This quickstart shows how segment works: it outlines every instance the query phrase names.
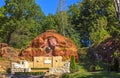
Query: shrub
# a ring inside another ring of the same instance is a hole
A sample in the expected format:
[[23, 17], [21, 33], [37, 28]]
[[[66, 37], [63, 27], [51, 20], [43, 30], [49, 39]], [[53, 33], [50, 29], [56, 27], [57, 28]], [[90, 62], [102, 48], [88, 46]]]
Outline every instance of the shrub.
[[73, 56], [71, 56], [70, 65], [70, 72], [72, 73], [77, 71], [77, 66], [75, 61], [75, 57]]
[[90, 65], [89, 70], [90, 71], [95, 71], [95, 65]]
[[71, 78], [70, 74], [65, 73], [61, 75], [63, 76], [60, 78]]
[[114, 71], [118, 71], [117, 72], [119, 71], [119, 61], [118, 52], [114, 52]]

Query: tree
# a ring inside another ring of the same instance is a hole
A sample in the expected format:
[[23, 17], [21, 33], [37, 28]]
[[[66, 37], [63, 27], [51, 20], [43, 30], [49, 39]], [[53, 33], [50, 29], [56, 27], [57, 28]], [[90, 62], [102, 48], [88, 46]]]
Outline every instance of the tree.
[[41, 27], [42, 23], [43, 19], [44, 19], [44, 15], [40, 8], [35, 2], [35, 0], [24, 0], [26, 1], [20, 0], [5, 0], [5, 6], [2, 7], [5, 9], [5, 10], [3, 14], [5, 15], [4, 20], [4, 21], [1, 26], [1, 30], [4, 30], [0, 32], [4, 35], [2, 35], [3, 41], [4, 42], [5, 42], [11, 45], [17, 47], [17, 46], [21, 47], [19, 46], [24, 46], [32, 39], [37, 35], [41, 33], [42, 25]]
[[2, 37], [3, 33], [1, 32], [3, 32], [2, 27], [2, 23], [3, 25], [5, 14], [4, 16], [4, 11], [5, 9], [4, 8], [0, 8], [0, 22], [1, 20], [0, 27], [0, 42], [2, 42], [3, 38]]
[[58, 31], [58, 26], [57, 28], [56, 20], [54, 19], [56, 19], [55, 15], [49, 14], [49, 15], [45, 17], [44, 22], [43, 20], [42, 31], [45, 32], [47, 30], [52, 30], [53, 29], [57, 31]]
[[75, 60], [75, 57], [73, 56], [71, 56], [70, 65], [70, 71], [71, 73], [76, 72], [77, 68]]
[[57, 11], [56, 17], [57, 21], [57, 23], [59, 30], [58, 32], [65, 36], [66, 34], [66, 30], [68, 25], [68, 21], [66, 7], [66, 0], [59, 0]]
[[77, 4], [75, 4], [71, 6], [70, 5], [69, 11], [71, 23], [74, 27], [73, 27], [79, 34], [79, 36], [80, 40], [83, 45], [84, 46], [88, 46], [90, 43], [95, 44], [99, 43], [99, 42], [103, 41], [107, 38], [111, 36], [116, 36], [118, 37], [120, 33], [120, 31], [118, 27], [118, 22], [116, 16], [114, 5], [113, 5], [112, 1], [105, 0], [99, 1], [101, 0], [83, 0], [83, 1]]

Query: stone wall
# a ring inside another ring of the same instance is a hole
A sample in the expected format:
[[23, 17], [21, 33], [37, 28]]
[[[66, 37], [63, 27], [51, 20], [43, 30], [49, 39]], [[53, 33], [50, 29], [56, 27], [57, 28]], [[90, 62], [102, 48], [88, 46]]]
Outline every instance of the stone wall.
[[49, 72], [50, 74], [54, 74], [58, 73], [61, 74], [66, 73], [70, 73], [70, 62], [65, 62], [63, 66], [58, 68], [49, 68]]
[[[29, 72], [32, 70], [29, 68], [48, 68], [49, 73], [53, 74], [60, 73], [60, 74], [65, 73], [69, 73], [70, 72], [69, 67], [70, 69], [70, 62], [68, 61], [62, 61], [62, 57], [60, 56], [48, 57], [44, 57], [40, 56], [42, 57], [34, 57], [34, 58], [33, 62], [29, 62], [24, 60], [19, 62], [21, 63], [20, 64], [18, 63], [12, 63], [12, 67], [11, 72], [13, 74], [16, 72]], [[27, 68], [26, 66], [27, 64]]]
[[49, 72], [50, 74], [54, 74], [59, 73], [59, 74], [66, 73], [70, 73], [70, 70], [67, 68], [59, 67], [61, 68], [49, 68]]
[[12, 68], [11, 70], [11, 74], [15, 74], [15, 72], [30, 72], [32, 70], [29, 68]]

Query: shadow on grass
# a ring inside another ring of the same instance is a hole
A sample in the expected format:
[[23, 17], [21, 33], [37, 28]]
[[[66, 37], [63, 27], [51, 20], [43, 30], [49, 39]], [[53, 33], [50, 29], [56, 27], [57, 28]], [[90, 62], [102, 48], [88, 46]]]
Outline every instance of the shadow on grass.
[[80, 62], [79, 65], [83, 67], [85, 70], [90, 71], [104, 71], [102, 70], [108, 71], [110, 68], [107, 63], [100, 61], [96, 61], [96, 62], [91, 60], [90, 57], [89, 59], [87, 55], [81, 55], [80, 59], [79, 57]]
[[82, 73], [73, 75], [72, 77], [77, 78], [120, 78], [120, 73], [110, 72], [85, 72], [87, 73]]
[[[83, 54], [79, 54], [80, 56], [79, 60], [80, 60], [79, 68], [79, 72], [76, 72], [72, 74], [70, 78], [120, 78], [120, 73], [112, 72], [107, 72], [111, 70], [111, 68], [109, 64], [104, 62], [98, 61], [94, 62], [96, 61], [92, 61], [89, 57], [88, 59], [88, 55], [85, 54], [81, 55]], [[94, 71], [95, 72], [90, 72], [90, 71]]]

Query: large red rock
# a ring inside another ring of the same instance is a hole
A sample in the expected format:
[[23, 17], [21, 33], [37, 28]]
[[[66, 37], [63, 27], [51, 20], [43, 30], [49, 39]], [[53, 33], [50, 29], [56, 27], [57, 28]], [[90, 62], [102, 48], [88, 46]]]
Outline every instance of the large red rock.
[[19, 56], [17, 54], [19, 53], [12, 47], [8, 46], [8, 44], [6, 43], [0, 43], [0, 56], [6, 58], [10, 60], [13, 60]]
[[4, 47], [8, 47], [8, 44], [6, 43], [0, 43], [0, 48]]
[[116, 38], [110, 38], [106, 40], [105, 41], [100, 43], [101, 44], [95, 45], [93, 46], [88, 49], [88, 52], [90, 56], [91, 54], [91, 59], [97, 60], [96, 59], [108, 62], [112, 63], [113, 62], [114, 54], [116, 51], [118, 54], [119, 59], [120, 57], [120, 39]]
[[25, 57], [26, 58], [32, 59], [32, 57], [37, 56], [62, 56], [63, 58], [63, 60], [69, 59], [72, 55], [75, 56], [76, 60], [78, 60], [77, 48], [76, 47], [74, 43], [69, 39], [59, 34], [52, 30], [48, 30], [50, 31], [45, 31], [47, 32], [43, 33], [35, 38], [28, 47], [22, 50], [21, 56]]

